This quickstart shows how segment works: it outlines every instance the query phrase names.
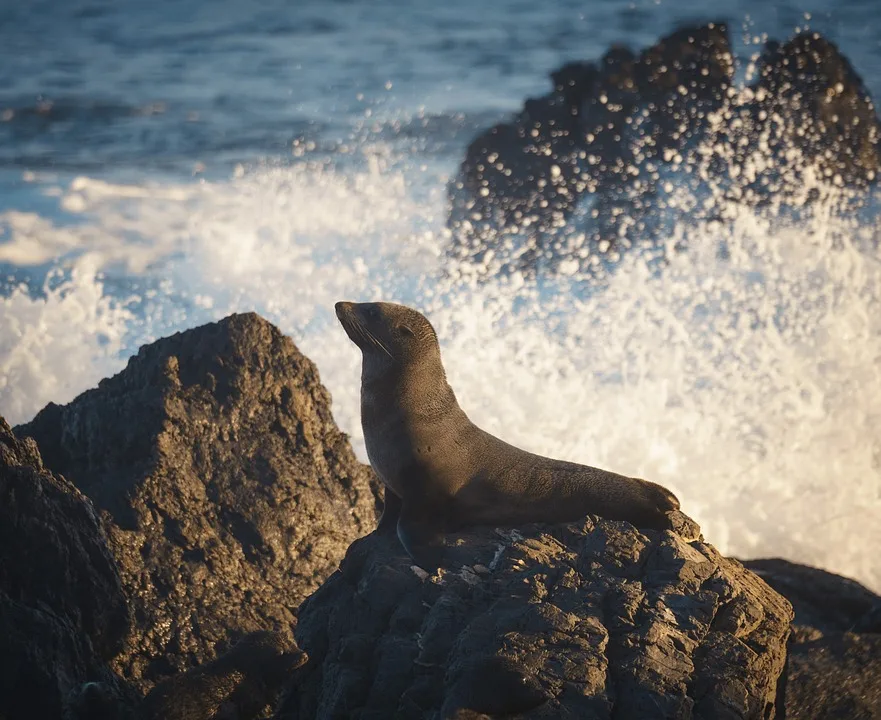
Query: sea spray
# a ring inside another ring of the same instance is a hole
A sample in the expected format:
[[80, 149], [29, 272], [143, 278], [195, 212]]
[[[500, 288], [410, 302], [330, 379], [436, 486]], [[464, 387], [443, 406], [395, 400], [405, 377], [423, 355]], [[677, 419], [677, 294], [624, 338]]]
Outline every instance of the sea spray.
[[[1, 302], [6, 339], [0, 357], [5, 369], [0, 411], [14, 420], [25, 420], [48, 401], [63, 402], [119, 368], [140, 343], [235, 311], [257, 310], [279, 325], [316, 363], [333, 396], [335, 416], [364, 459], [358, 404], [358, 358], [331, 316], [334, 300], [386, 299], [423, 308], [439, 331], [449, 379], [464, 409], [486, 429], [527, 449], [653, 480], [673, 488], [713, 544], [742, 557], [777, 555], [834, 569], [880, 589], [881, 511], [878, 434], [881, 387], [880, 266], [874, 253], [875, 215], [825, 212], [822, 206], [791, 213], [730, 203], [721, 214], [699, 222], [682, 217], [673, 226], [665, 267], [646, 264], [636, 252], [627, 256], [598, 284], [578, 268], [565, 274], [507, 275], [478, 280], [446, 256], [445, 209], [434, 168], [381, 157], [356, 168], [319, 164], [248, 168], [225, 180], [134, 185], [84, 178], [56, 181], [59, 204], [78, 221], [42, 227], [45, 242], [65, 245], [66, 280], [56, 288], [14, 292]], [[7, 215], [8, 247], [21, 241]]]

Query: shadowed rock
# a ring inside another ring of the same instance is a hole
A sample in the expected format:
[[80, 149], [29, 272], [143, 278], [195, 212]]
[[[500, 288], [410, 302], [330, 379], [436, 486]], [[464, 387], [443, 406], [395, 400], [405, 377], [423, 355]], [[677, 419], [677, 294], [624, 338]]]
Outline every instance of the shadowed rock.
[[306, 662], [306, 657], [296, 646], [292, 639], [278, 632], [259, 631], [246, 636], [229, 650], [214, 660], [160, 682], [141, 701], [122, 695], [116, 686], [103, 682], [86, 682], [69, 694], [64, 720], [254, 720], [269, 717], [283, 683], [289, 681], [292, 673]]
[[836, 720], [840, 718], [867, 720], [881, 718], [881, 614], [881, 598], [855, 581], [826, 571], [777, 559], [746, 561], [746, 565], [792, 602], [795, 612], [792, 635], [790, 640], [786, 692], [787, 718], [810, 718], [814, 720]]
[[244, 314], [169, 337], [142, 348], [123, 371], [64, 406], [49, 405], [18, 433], [37, 438], [49, 466], [73, 480], [104, 513], [104, 521], [135, 621], [112, 664], [144, 692], [160, 679], [211, 660], [233, 640], [251, 631], [291, 627], [297, 605], [333, 571], [351, 541], [375, 527], [376, 489], [371, 471], [355, 459], [347, 438], [332, 421], [329, 393], [321, 386], [316, 368], [276, 328], [254, 314]]
[[[551, 74], [554, 90], [544, 97], [527, 100], [522, 111], [509, 122], [500, 123], [480, 134], [468, 146], [458, 176], [448, 187], [451, 209], [448, 225], [453, 229], [456, 253], [479, 259], [504, 241], [488, 242], [487, 234], [513, 232], [533, 225], [539, 233], [565, 221], [578, 199], [575, 185], [583, 187], [588, 175], [582, 180], [580, 151], [583, 147], [580, 117], [586, 99], [593, 94], [601, 72], [593, 63], [572, 63]], [[534, 243], [531, 248], [520, 248], [520, 264], [528, 264], [538, 248]]]
[[[766, 45], [759, 67], [759, 77], [753, 88], [756, 94], [754, 111], [759, 114], [757, 133], [766, 137], [772, 154], [784, 165], [787, 150], [797, 149], [801, 151], [798, 162], [819, 172], [826, 180], [842, 186], [861, 186], [874, 181], [881, 167], [881, 128], [875, 107], [863, 81], [834, 43], [814, 32], [802, 32], [782, 45], [772, 42]], [[786, 167], [788, 172], [798, 169]]]
[[726, 219], [732, 207], [788, 203], [797, 209], [822, 197], [845, 209], [865, 201], [865, 190], [881, 174], [881, 122], [863, 81], [836, 45], [815, 32], [802, 32], [784, 43], [769, 41], [758, 59], [756, 81], [736, 91], [732, 84], [734, 67], [726, 24], [718, 22], [678, 29], [638, 54], [616, 46], [595, 62], [571, 63], [552, 74], [554, 90], [542, 98], [528, 99], [519, 115], [478, 135], [467, 149], [457, 177], [448, 186], [452, 257], [466, 260], [478, 275], [510, 270], [534, 272], [538, 267], [557, 268], [562, 260], [575, 261], [582, 271], [600, 275], [620, 261], [622, 253], [637, 247], [655, 262], [662, 262], [667, 254], [665, 222]]
[[263, 631], [246, 636], [230, 650], [213, 661], [166, 680], [154, 687], [141, 704], [139, 720], [209, 720], [228, 717], [243, 720], [266, 716], [270, 712], [282, 685], [294, 671], [305, 663], [307, 658], [290, 639], [285, 639], [281, 634]]
[[790, 648], [786, 697], [787, 718], [819, 720], [876, 720], [881, 717], [881, 634], [838, 633], [792, 644]]
[[744, 565], [764, 579], [767, 583], [791, 602], [795, 613], [794, 625], [813, 628], [821, 633], [860, 632], [881, 633], [881, 625], [876, 625], [874, 619], [876, 610], [881, 606], [881, 597], [854, 580], [820, 569], [776, 558], [744, 561]]
[[[602, 239], [613, 242], [624, 207], [632, 217], [639, 201], [647, 206], [654, 191], [654, 171], [644, 173], [639, 169], [665, 151], [681, 148], [703, 131], [707, 114], [722, 105], [733, 71], [727, 28], [723, 22], [678, 29], [638, 55], [623, 47], [613, 47], [598, 62], [568, 64], [550, 75], [555, 89], [544, 97], [527, 100], [521, 113], [479, 135], [467, 148], [458, 176], [448, 187], [450, 202], [449, 226], [453, 234], [453, 254], [485, 263], [488, 251], [503, 256], [519, 269], [532, 266], [541, 255], [553, 254], [549, 237], [564, 224], [585, 193], [597, 195], [595, 212], [602, 227]], [[507, 237], [525, 233], [525, 240]]]
[[639, 531], [627, 523], [590, 518], [577, 523], [526, 526], [517, 531], [478, 530], [449, 537], [442, 570], [432, 577], [414, 568], [394, 535], [375, 533], [352, 544], [340, 569], [300, 608], [297, 642], [310, 655], [276, 714], [278, 720], [314, 718], [467, 718], [490, 717], [547, 718], [772, 718], [792, 612], [788, 602], [735, 561], [723, 558], [698, 536], [696, 527], [680, 515], [679, 533]]
[[128, 613], [119, 575], [93, 505], [68, 481], [44, 468], [35, 442], [16, 438], [6, 422], [0, 417], [0, 657], [4, 666], [0, 676], [0, 718], [60, 718], [70, 693], [87, 681], [102, 682], [122, 696], [126, 692], [105, 663], [120, 649], [128, 628]]

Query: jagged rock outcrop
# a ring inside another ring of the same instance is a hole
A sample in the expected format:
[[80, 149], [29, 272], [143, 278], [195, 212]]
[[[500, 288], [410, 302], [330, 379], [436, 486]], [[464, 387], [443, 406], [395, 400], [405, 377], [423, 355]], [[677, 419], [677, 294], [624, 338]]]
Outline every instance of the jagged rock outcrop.
[[732, 85], [734, 67], [726, 24], [718, 22], [678, 29], [638, 54], [616, 46], [595, 62], [571, 62], [550, 75], [555, 88], [546, 96], [527, 100], [521, 113], [479, 134], [468, 146], [458, 174], [448, 186], [451, 256], [467, 260], [478, 274], [557, 267], [562, 260], [575, 260], [582, 270], [601, 274], [620, 260], [622, 252], [637, 247], [656, 261], [665, 257], [663, 224], [678, 218], [722, 220], [737, 206], [763, 207], [772, 201], [800, 207], [820, 197], [846, 208], [865, 199], [864, 189], [881, 175], [881, 122], [864, 82], [836, 45], [815, 32], [801, 32], [784, 43], [768, 41], [756, 62], [756, 80], [739, 90]]
[[791, 601], [796, 612], [790, 641], [786, 689], [786, 713], [790, 720], [837, 720], [841, 718], [860, 720], [881, 719], [881, 598], [854, 580], [815, 568], [777, 559], [748, 561], [744, 564]]
[[36, 438], [47, 465], [72, 480], [100, 509], [134, 619], [123, 648], [114, 655], [113, 667], [144, 692], [159, 680], [211, 660], [245, 634], [256, 630], [287, 630], [294, 624], [296, 608], [336, 567], [351, 541], [375, 527], [376, 485], [370, 469], [357, 461], [348, 441], [332, 420], [329, 395], [321, 384], [314, 364], [272, 325], [254, 314], [243, 314], [169, 337], [142, 348], [123, 371], [64, 406], [50, 405], [16, 432]]
[[[657, 175], [655, 167], [645, 167], [667, 151], [675, 154], [702, 132], [708, 114], [721, 106], [732, 78], [733, 64], [727, 26], [720, 22], [678, 29], [637, 55], [625, 47], [613, 47], [598, 62], [570, 63], [551, 74], [554, 90], [542, 98], [528, 99], [518, 116], [484, 131], [468, 147], [457, 177], [449, 185], [450, 212], [448, 224], [453, 234], [452, 254], [485, 262], [487, 250], [520, 269], [534, 264], [540, 256], [554, 254], [548, 243], [555, 230], [563, 226], [585, 194], [596, 195], [595, 213], [603, 227], [601, 240], [612, 241], [620, 234], [618, 224], [637, 215], [637, 206], [649, 206]], [[506, 236], [525, 232], [527, 245]]]
[[881, 168], [881, 126], [874, 105], [864, 82], [835, 44], [815, 32], [801, 32], [785, 43], [767, 42], [758, 69], [758, 79], [752, 87], [754, 94], [752, 109], [757, 125], [754, 131], [757, 139], [768, 143], [767, 149], [778, 161], [778, 174], [794, 173], [791, 183], [801, 182], [802, 169], [787, 161], [793, 150], [801, 151], [795, 157], [796, 162], [818, 173], [827, 181], [842, 186], [860, 186], [873, 182]]
[[275, 717], [281, 720], [320, 718], [472, 718], [501, 716], [523, 718], [774, 718], [792, 611], [789, 603], [736, 561], [725, 559], [699, 537], [695, 526], [680, 515], [679, 532], [639, 531], [627, 523], [588, 518], [576, 523], [525, 526], [517, 531], [478, 530], [449, 537], [442, 571], [430, 577], [414, 568], [394, 534], [375, 533], [352, 544], [340, 568], [300, 609], [296, 639], [311, 660], [293, 676], [291, 686]]
[[94, 507], [72, 483], [44, 468], [35, 442], [16, 438], [6, 421], [0, 417], [0, 654], [3, 669], [0, 673], [0, 717], [9, 720], [61, 717], [70, 694], [83, 683], [96, 680], [124, 697], [127, 692], [105, 663], [121, 648], [130, 621], [120, 578]]

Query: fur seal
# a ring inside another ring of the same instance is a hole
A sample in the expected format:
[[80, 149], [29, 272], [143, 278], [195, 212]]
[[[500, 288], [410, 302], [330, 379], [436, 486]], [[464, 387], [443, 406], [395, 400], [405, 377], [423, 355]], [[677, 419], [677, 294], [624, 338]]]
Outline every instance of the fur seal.
[[439, 567], [444, 533], [476, 525], [513, 526], [536, 522], [567, 522], [590, 514], [630, 522], [640, 528], [664, 529], [671, 526], [667, 513], [679, 508], [679, 500], [661, 485], [587, 466], [540, 456], [510, 445], [477, 427], [464, 413], [446, 379], [436, 331], [420, 312], [400, 304], [337, 302], [334, 311], [348, 336], [362, 350], [361, 409], [362, 424], [369, 461], [385, 486], [385, 507], [378, 530], [397, 529], [398, 537], [411, 558], [422, 568], [432, 571]]

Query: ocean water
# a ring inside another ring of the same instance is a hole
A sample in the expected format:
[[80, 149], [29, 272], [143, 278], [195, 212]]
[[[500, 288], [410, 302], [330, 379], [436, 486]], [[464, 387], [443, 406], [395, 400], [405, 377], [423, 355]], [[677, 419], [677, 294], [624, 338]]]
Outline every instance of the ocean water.
[[713, 544], [738, 557], [780, 556], [841, 572], [881, 591], [881, 233], [877, 198], [860, 212], [842, 212], [835, 196], [809, 209], [726, 207], [725, 220], [696, 224], [684, 210], [669, 230], [669, 245], [688, 244], [661, 272], [630, 256], [601, 288], [575, 270], [529, 280], [515, 275], [474, 283], [445, 257], [445, 185], [474, 133], [519, 108], [525, 97], [549, 91], [547, 73], [567, 60], [594, 58], [615, 41], [642, 47], [683, 21], [723, 19], [729, 22], [742, 71], [764, 34], [785, 39], [798, 27], [814, 27], [839, 44], [877, 99], [881, 97], [881, 21], [872, 0], [786, 4], [733, 0], [714, 13], [698, 2], [521, 2], [313, 2], [185, 0], [172, 4], [134, 0], [114, 4], [97, 1], [3, 3], [0, 19], [0, 413], [14, 423], [28, 420], [49, 401], [64, 403], [121, 368], [142, 343], [239, 311], [255, 310], [277, 323], [315, 363], [332, 394], [334, 415], [365, 459], [358, 415], [359, 355], [332, 317], [335, 300], [388, 299], [424, 308], [439, 332], [449, 377], [464, 409], [483, 427], [527, 449], [658, 481], [674, 490]]

